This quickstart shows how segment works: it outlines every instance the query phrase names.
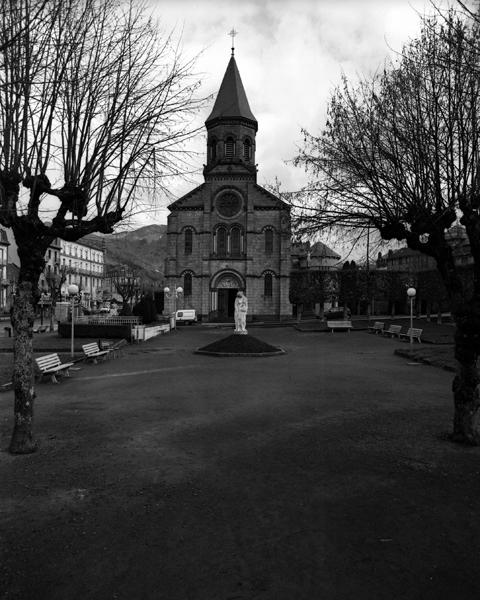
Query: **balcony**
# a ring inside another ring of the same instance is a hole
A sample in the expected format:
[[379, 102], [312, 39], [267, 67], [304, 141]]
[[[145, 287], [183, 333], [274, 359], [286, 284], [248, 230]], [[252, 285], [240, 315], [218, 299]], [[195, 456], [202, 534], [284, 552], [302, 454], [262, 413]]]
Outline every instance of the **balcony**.
[[95, 271], [91, 269], [85, 269], [76, 267], [72, 267], [68, 266], [70, 267], [66, 267], [66, 273], [69, 274], [84, 275], [97, 277], [102, 278], [104, 277], [104, 273], [102, 269], [102, 271]]

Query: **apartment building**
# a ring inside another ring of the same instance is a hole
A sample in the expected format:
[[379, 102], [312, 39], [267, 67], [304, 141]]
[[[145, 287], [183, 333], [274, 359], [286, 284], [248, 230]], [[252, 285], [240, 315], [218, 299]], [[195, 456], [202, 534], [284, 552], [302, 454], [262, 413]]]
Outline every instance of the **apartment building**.
[[60, 262], [59, 266], [61, 271], [65, 273], [65, 280], [61, 288], [61, 292], [62, 296], [68, 296], [68, 285], [73, 284], [78, 285], [83, 305], [87, 308], [95, 308], [102, 300], [105, 263], [105, 253], [100, 242], [97, 244], [89, 240], [88, 243], [80, 241], [76, 242], [71, 242], [60, 240]]

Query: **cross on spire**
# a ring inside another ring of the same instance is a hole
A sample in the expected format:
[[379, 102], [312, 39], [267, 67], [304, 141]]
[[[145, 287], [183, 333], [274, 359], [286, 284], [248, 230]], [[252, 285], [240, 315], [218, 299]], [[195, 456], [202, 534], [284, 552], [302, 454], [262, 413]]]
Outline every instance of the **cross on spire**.
[[239, 33], [233, 28], [232, 29], [228, 34], [232, 39], [232, 49], [231, 47], [232, 53], [232, 57], [234, 54], [234, 48], [235, 50], [234, 44], [234, 40], [235, 36]]

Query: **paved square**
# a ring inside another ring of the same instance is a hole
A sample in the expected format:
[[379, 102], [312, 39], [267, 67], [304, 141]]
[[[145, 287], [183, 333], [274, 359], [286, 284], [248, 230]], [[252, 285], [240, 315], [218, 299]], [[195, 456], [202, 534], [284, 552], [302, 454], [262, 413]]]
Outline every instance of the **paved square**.
[[[362, 333], [301, 333], [291, 328], [252, 329], [252, 335], [288, 350], [286, 355], [266, 358], [218, 358], [192, 354], [193, 350], [231, 333], [196, 325], [128, 349], [122, 358], [95, 365], [85, 365], [57, 387], [47, 383], [38, 387], [35, 428], [41, 447], [38, 453], [23, 457], [0, 454], [4, 598], [69, 599], [139, 598], [168, 600], [285, 599], [473, 598], [480, 589], [478, 572], [479, 504], [478, 449], [459, 448], [441, 438], [452, 424], [451, 374], [425, 365], [412, 365], [392, 353], [399, 342]], [[1, 395], [2, 449], [9, 445], [12, 393]]]

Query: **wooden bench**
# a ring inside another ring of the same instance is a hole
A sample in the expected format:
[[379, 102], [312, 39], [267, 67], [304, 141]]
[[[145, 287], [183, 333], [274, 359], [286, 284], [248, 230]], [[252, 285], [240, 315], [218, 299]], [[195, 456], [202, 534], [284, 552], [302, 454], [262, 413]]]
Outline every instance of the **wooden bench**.
[[330, 331], [333, 333], [335, 329], [341, 329], [345, 330], [346, 329], [349, 334], [351, 327], [352, 329], [352, 321], [342, 320], [340, 321], [327, 321], [327, 327], [332, 330]]
[[97, 342], [86, 344], [81, 346], [87, 361], [92, 360], [96, 365], [97, 361], [97, 358], [101, 358], [106, 359], [110, 353], [110, 349], [101, 350]]
[[407, 332], [408, 333], [400, 333], [399, 335], [400, 339], [404, 339], [409, 341], [410, 339], [415, 340], [421, 343], [421, 336], [423, 332], [423, 329], [415, 328], [409, 328]]
[[384, 322], [374, 322], [373, 326], [369, 326], [368, 328], [368, 332], [371, 333], [377, 334], [382, 332], [384, 328]]
[[36, 364], [39, 372], [39, 378], [42, 379], [44, 375], [50, 375], [52, 383], [58, 383], [57, 376], [64, 374], [69, 378], [69, 370], [73, 365], [75, 363], [61, 363], [60, 359], [58, 354], [54, 353], [52, 354], [46, 355], [35, 359]]
[[402, 326], [398, 325], [390, 325], [388, 329], [385, 330], [381, 333], [384, 335], [388, 335], [392, 338], [396, 336], [399, 337], [399, 336], [401, 332]]
[[105, 346], [105, 349], [109, 350], [112, 354], [114, 358], [122, 354], [123, 348], [128, 345], [128, 343], [126, 339], [122, 339], [117, 342], [113, 344], [110, 342], [102, 342], [102, 350]]

